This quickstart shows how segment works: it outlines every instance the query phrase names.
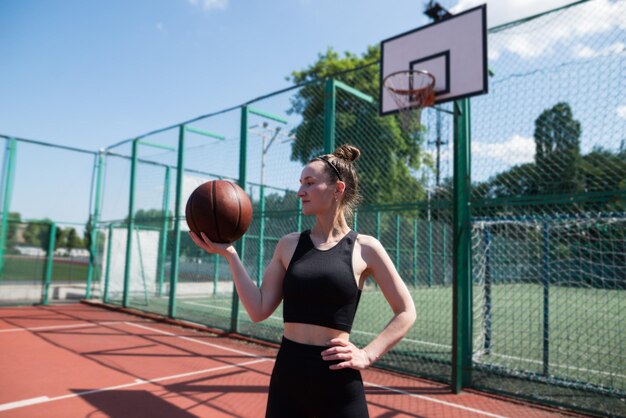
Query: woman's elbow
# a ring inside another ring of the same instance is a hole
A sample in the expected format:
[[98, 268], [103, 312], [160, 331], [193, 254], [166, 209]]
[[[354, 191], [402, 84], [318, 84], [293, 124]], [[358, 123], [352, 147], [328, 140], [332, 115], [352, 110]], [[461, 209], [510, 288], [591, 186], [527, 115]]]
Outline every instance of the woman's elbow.
[[404, 311], [407, 324], [409, 328], [414, 324], [417, 318], [417, 315], [415, 307], [413, 303], [411, 302]]
[[253, 323], [257, 323], [261, 322], [267, 318], [267, 317], [257, 314], [253, 315], [249, 315], [250, 319]]
[[256, 312], [254, 313], [249, 313], [250, 320], [254, 323], [258, 323], [263, 321], [267, 319], [271, 314], [272, 313]]
[[409, 311], [409, 327], [412, 327], [415, 322], [416, 320], [417, 322], [417, 311], [416, 313], [414, 308], [410, 313]]
[[417, 318], [417, 316], [415, 310], [408, 310], [403, 312], [402, 316], [404, 319], [405, 324], [407, 328], [407, 329], [413, 326]]

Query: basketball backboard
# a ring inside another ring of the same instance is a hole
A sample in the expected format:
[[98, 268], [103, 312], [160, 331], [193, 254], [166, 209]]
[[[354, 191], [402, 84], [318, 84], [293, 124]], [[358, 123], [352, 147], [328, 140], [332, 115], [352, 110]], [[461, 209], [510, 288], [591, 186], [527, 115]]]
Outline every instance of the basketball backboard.
[[406, 32], [381, 42], [380, 102], [380, 114], [385, 115], [397, 112], [399, 107], [389, 92], [383, 88], [383, 81], [387, 75], [400, 71], [411, 70], [424, 70], [435, 76], [435, 103], [441, 103], [486, 93], [488, 92], [486, 5], [482, 5], [437, 22]]

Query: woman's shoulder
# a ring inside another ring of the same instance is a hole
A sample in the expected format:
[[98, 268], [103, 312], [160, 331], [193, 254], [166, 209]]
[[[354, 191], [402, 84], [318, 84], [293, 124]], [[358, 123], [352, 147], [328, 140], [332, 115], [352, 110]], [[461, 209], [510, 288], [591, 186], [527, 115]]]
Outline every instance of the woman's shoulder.
[[285, 249], [289, 250], [290, 249], [294, 249], [297, 245], [301, 235], [301, 232], [293, 232], [287, 234], [280, 238], [277, 248]]
[[358, 233], [356, 241], [363, 249], [376, 251], [383, 248], [382, 245], [378, 239], [372, 236]]
[[357, 242], [360, 247], [360, 254], [362, 258], [371, 270], [379, 269], [377, 266], [384, 265], [389, 258], [385, 249], [379, 240], [372, 236], [361, 234], [357, 235]]
[[358, 233], [357, 238], [357, 242], [361, 245], [371, 246], [380, 244], [378, 239], [370, 235], [369, 235]]
[[300, 232], [292, 232], [283, 236], [280, 240], [280, 242], [288, 243], [291, 242], [295, 241], [297, 243], [302, 233]]
[[300, 238], [301, 234], [300, 232], [293, 232], [283, 236], [279, 241], [276, 247], [275, 251], [275, 255], [279, 257], [282, 262], [286, 270], [290, 261], [294, 254]]

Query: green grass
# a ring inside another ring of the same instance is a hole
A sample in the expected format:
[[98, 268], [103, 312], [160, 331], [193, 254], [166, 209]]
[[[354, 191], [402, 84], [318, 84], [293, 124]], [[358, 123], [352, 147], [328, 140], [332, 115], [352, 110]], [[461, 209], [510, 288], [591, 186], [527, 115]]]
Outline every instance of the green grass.
[[[1, 280], [4, 281], [11, 281], [32, 282], [43, 283], [45, 276], [46, 258], [31, 258], [11, 256], [5, 256]], [[65, 283], [70, 282], [86, 282], [88, 268], [88, 264], [68, 263], [69, 260], [55, 259], [52, 271], [52, 281]]]
[[[549, 294], [548, 375], [563, 379], [614, 388], [626, 391], [626, 358], [621, 351], [626, 345], [626, 324], [623, 319], [626, 312], [626, 295], [625, 291], [550, 286]], [[492, 353], [478, 357], [479, 362], [496, 366], [542, 374], [544, 366], [543, 362], [544, 344], [543, 286], [528, 284], [494, 286], [492, 296], [493, 311], [492, 340]], [[474, 326], [483, 329], [480, 316]]]

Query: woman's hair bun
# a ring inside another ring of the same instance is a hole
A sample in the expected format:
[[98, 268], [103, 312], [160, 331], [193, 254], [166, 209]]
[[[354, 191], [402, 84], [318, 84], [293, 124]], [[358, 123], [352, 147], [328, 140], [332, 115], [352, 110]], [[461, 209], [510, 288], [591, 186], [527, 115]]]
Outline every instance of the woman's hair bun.
[[352, 145], [348, 144], [345, 144], [338, 147], [333, 154], [335, 157], [351, 162], [356, 160], [360, 157], [361, 153], [359, 149]]

